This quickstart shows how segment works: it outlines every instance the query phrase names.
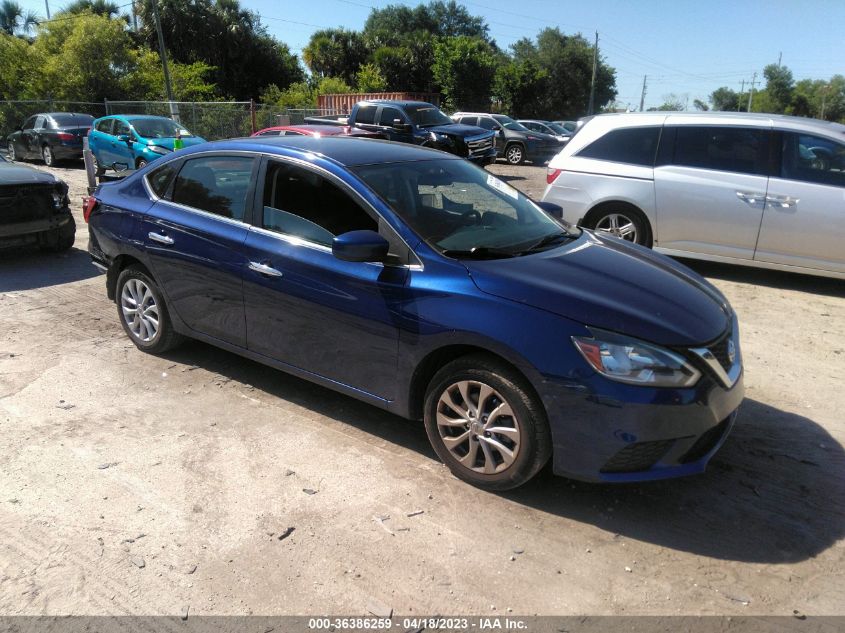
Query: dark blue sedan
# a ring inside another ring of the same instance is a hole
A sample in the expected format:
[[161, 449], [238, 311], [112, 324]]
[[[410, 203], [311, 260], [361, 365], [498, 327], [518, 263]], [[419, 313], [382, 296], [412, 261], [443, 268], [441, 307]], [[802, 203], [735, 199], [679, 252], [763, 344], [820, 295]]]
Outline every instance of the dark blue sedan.
[[562, 224], [511, 186], [467, 161], [434, 150], [376, 140], [348, 138], [256, 138], [206, 144], [164, 158], [118, 182], [102, 185], [85, 204], [93, 260], [107, 270], [107, 289], [128, 337], [143, 351], [160, 354], [190, 336], [342, 392], [410, 419], [422, 419], [434, 449], [456, 476], [485, 489], [504, 490], [524, 484], [552, 458], [555, 473], [580, 479], [613, 482], [659, 479], [700, 472], [731, 430], [743, 391], [737, 320], [726, 299], [706, 281], [675, 261], [625, 241]]

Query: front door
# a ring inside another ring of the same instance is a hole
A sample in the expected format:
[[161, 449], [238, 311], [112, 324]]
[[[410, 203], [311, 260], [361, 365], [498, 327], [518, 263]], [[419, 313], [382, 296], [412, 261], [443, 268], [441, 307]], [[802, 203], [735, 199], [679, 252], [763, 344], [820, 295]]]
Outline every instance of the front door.
[[247, 237], [245, 250], [249, 260], [244, 277], [244, 287], [248, 348], [252, 351], [384, 400], [395, 399], [398, 350], [398, 306], [405, 292], [407, 268], [337, 260], [331, 253], [332, 237], [353, 230], [380, 230], [374, 212], [353, 198], [349, 190], [327, 174], [279, 160], [267, 160], [263, 178], [261, 216]]
[[770, 132], [769, 128], [752, 128], [725, 126], [681, 125], [664, 128], [654, 174], [654, 183], [657, 221], [656, 246], [669, 249], [749, 260], [753, 258], [766, 198], [768, 184]]

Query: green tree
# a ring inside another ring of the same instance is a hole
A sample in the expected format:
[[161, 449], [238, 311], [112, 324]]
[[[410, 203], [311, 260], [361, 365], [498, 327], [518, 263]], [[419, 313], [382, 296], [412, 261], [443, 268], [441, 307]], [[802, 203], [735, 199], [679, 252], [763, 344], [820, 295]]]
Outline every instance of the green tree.
[[30, 11], [24, 11], [20, 4], [12, 0], [3, 0], [0, 3], [0, 30], [8, 35], [15, 35], [26, 36], [33, 32], [38, 23], [37, 15]]
[[120, 16], [120, 9], [117, 3], [109, 0], [76, 0], [63, 8], [62, 13], [71, 14], [78, 14], [88, 11], [97, 15], [113, 18]]
[[313, 74], [323, 77], [332, 76], [341, 78], [348, 83], [354, 83], [359, 67], [367, 60], [368, 52], [362, 35], [354, 31], [339, 28], [319, 30], [312, 35], [307, 46], [303, 50], [303, 58], [306, 64]]
[[678, 95], [674, 93], [663, 95], [663, 102], [660, 106], [649, 108], [648, 111], [684, 111], [686, 108], [686, 95]]
[[317, 97], [316, 90], [307, 82], [303, 81], [292, 84], [283, 90], [275, 85], [270, 85], [263, 93], [260, 100], [262, 104], [275, 106], [278, 108], [315, 108], [317, 104]]
[[[145, 48], [132, 51], [134, 69], [123, 78], [123, 89], [128, 98], [142, 100], [167, 100], [162, 63], [158, 53]], [[170, 63], [169, 68], [174, 98], [178, 101], [211, 101], [219, 96], [215, 85], [207, 81], [215, 69], [202, 62], [195, 62], [191, 64]]]
[[770, 64], [764, 68], [764, 76], [767, 81], [765, 91], [767, 96], [766, 107], [765, 111], [775, 113], [783, 113], [787, 112], [791, 105], [794, 86], [794, 81], [792, 73], [786, 66], [781, 66], [777, 64]]
[[364, 64], [360, 67], [356, 77], [356, 81], [357, 91], [366, 93], [375, 92], [381, 92], [387, 89], [387, 81], [375, 64]]
[[38, 92], [32, 92], [41, 64], [36, 52], [26, 40], [0, 32], [0, 100], [18, 100], [39, 97]]
[[709, 107], [706, 102], [700, 99], [695, 98], [693, 102], [695, 109], [699, 111], [708, 111]]
[[739, 108], [739, 103], [740, 95], [733, 90], [727, 87], [721, 87], [711, 93], [709, 101], [714, 111], [737, 111]]
[[345, 94], [350, 93], [354, 90], [341, 78], [335, 77], [324, 77], [317, 82], [316, 91], [316, 95], [331, 94]]
[[506, 61], [497, 67], [494, 81], [493, 94], [500, 104], [500, 109], [513, 117], [522, 118], [532, 118], [539, 115], [538, 108], [543, 96], [548, 89], [547, 76], [532, 59], [526, 59], [522, 61]]
[[493, 83], [496, 67], [496, 58], [490, 45], [481, 38], [467, 36], [446, 37], [436, 44], [434, 54], [435, 61], [432, 70], [435, 80], [440, 84], [446, 106], [457, 109], [478, 110], [487, 111], [490, 107]]

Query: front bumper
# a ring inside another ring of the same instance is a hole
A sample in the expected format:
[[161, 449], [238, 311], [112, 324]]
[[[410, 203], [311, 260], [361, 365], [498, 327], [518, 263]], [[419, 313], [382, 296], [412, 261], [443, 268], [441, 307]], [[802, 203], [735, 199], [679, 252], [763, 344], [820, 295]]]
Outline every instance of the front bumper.
[[725, 388], [709, 376], [703, 376], [696, 386], [688, 389], [660, 389], [614, 383], [597, 375], [586, 384], [575, 385], [555, 380], [544, 380], [541, 391], [552, 431], [554, 473], [575, 479], [599, 482], [630, 482], [662, 479], [701, 473], [732, 429], [744, 392], [743, 377], [741, 373], [731, 388]]
[[0, 224], [0, 248], [9, 247], [32, 243], [38, 240], [38, 235], [59, 229], [72, 221], [70, 210], [66, 208], [61, 212], [48, 218], [5, 224]]

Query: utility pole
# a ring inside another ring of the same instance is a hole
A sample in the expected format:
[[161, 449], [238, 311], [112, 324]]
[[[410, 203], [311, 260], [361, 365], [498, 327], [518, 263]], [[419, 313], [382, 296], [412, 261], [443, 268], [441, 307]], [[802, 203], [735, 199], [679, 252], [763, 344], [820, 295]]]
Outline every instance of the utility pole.
[[49, 0], [45, 0], [46, 12], [48, 22], [51, 18], [50, 10], [49, 5]]
[[744, 90], [745, 80], [743, 79], [741, 83], [741, 90], [738, 97], [737, 102], [737, 112], [739, 112], [741, 107], [742, 96], [744, 92]]
[[163, 65], [163, 69], [167, 99], [169, 103], [171, 117], [174, 121], [179, 122], [179, 114], [178, 107], [174, 102], [171, 82], [165, 47], [163, 34], [157, 6], [158, 0], [152, 0], [153, 15], [155, 22], [159, 45], [161, 59]]
[[779, 52], [779, 55], [777, 65], [779, 69], [781, 66], [782, 56], [782, 52]]
[[826, 99], [829, 87], [829, 84], [822, 89], [822, 101], [820, 114], [819, 118], [824, 121], [824, 117], [826, 105]]
[[133, 0], [131, 4], [132, 15], [133, 29], [136, 34], [138, 31], [138, 27], [137, 16], [136, 11], [135, 0]]
[[647, 85], [647, 75], [644, 75], [643, 85], [641, 94], [641, 98], [639, 107], [639, 111], [643, 113], [644, 107], [644, 101], [646, 93]]
[[597, 70], [598, 44], [598, 31], [596, 31], [595, 36], [594, 55], [593, 62], [591, 86], [588, 109], [588, 115], [592, 115], [594, 112], [595, 90], [595, 86]]
[[751, 83], [748, 101], [747, 112], [751, 111], [752, 102], [754, 87], [756, 81], [756, 77], [757, 73], [754, 71], [753, 77]]

